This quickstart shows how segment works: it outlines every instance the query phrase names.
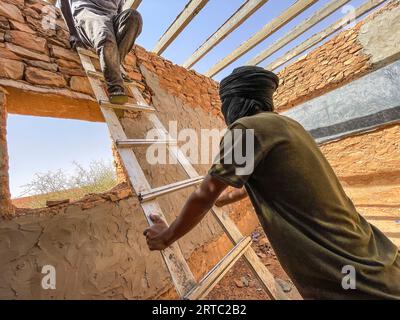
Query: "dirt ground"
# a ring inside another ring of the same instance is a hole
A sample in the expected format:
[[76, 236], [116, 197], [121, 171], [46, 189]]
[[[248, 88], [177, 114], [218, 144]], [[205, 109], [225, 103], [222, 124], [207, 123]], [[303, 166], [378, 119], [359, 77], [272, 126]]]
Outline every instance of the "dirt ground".
[[[242, 257], [235, 265], [216, 286], [206, 299], [213, 300], [269, 300], [268, 296], [262, 288], [243, 258]], [[283, 289], [291, 299], [299, 299], [298, 292], [279, 263], [261, 227], [252, 233], [253, 244], [252, 246], [255, 251], [264, 264], [269, 269]]]

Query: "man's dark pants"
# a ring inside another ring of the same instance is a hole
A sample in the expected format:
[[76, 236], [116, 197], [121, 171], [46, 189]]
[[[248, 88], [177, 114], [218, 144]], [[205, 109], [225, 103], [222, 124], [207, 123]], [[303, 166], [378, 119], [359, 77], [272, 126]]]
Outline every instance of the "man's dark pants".
[[143, 24], [141, 15], [136, 10], [128, 9], [115, 16], [108, 16], [100, 12], [94, 12], [85, 8], [75, 17], [75, 21], [77, 29], [82, 40], [86, 45], [94, 48], [99, 56], [101, 67], [105, 77], [109, 92], [124, 91], [123, 80], [121, 73], [120, 66], [124, 61], [126, 56], [132, 48], [136, 39], [141, 33]]

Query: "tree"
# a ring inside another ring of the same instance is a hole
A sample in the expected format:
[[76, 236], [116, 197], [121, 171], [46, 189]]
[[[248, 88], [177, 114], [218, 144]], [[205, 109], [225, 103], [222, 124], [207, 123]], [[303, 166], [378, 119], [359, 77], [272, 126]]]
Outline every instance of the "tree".
[[60, 169], [56, 171], [50, 171], [43, 173], [36, 173], [31, 182], [23, 186], [23, 191], [21, 196], [33, 196], [31, 200], [25, 206], [33, 208], [44, 207], [46, 202], [50, 200], [60, 200], [67, 199], [76, 200], [89, 193], [103, 193], [113, 188], [117, 182], [115, 167], [111, 161], [107, 162], [102, 160], [100, 161], [92, 161], [87, 168], [76, 162], [73, 162], [74, 170], [72, 174], [66, 174]]

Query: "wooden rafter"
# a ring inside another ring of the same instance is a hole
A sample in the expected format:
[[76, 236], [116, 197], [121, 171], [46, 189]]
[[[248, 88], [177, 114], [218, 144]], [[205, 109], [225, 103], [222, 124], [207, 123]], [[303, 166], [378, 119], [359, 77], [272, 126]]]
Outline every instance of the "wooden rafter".
[[176, 38], [185, 28], [192, 20], [204, 7], [208, 2], [210, 0], [190, 0], [190, 1], [172, 24], [164, 34], [159, 40], [153, 50], [154, 53], [158, 54], [162, 54], [166, 49]]
[[222, 41], [231, 33], [235, 30], [249, 18], [253, 14], [266, 3], [270, 0], [247, 0], [222, 26], [201, 45], [185, 62], [182, 66], [186, 68], [190, 68], [206, 55], [210, 51]]
[[[292, 59], [303, 53], [327, 38], [339, 30], [349, 22], [347, 17], [342, 18], [327, 28], [313, 36], [293, 49], [289, 51], [282, 57], [271, 63], [266, 66], [266, 69], [273, 71], [286, 63]], [[356, 19], [369, 12], [374, 9], [381, 4], [387, 0], [367, 0], [366, 2], [356, 9], [355, 14]]]
[[255, 57], [246, 63], [246, 65], [257, 65], [282, 48], [303, 34], [311, 28], [342, 7], [346, 4], [350, 2], [350, 0], [331, 0], [328, 4], [317, 11], [310, 17], [301, 23], [291, 30], [281, 38], [273, 43], [271, 46], [264, 50]]
[[227, 56], [215, 65], [205, 73], [205, 75], [211, 77], [213, 76], [238, 59], [268, 37], [284, 26], [291, 21], [296, 17], [318, 1], [319, 0], [299, 0], [278, 17], [274, 19], [269, 23], [265, 25], [262, 29]]
[[124, 5], [124, 10], [131, 8], [137, 10], [140, 5], [142, 1], [143, 0], [127, 0]]

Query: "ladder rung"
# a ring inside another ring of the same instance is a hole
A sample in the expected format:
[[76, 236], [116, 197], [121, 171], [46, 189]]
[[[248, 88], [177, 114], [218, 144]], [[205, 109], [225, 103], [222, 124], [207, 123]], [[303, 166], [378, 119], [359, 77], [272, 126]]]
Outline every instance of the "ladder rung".
[[[105, 80], [104, 76], [102, 72], [94, 71], [87, 70], [86, 72], [89, 77], [93, 77], [103, 81]], [[134, 82], [130, 82], [124, 81], [124, 84], [127, 86], [134, 84]]]
[[141, 202], [148, 201], [152, 200], [160, 196], [168, 194], [183, 189], [200, 184], [204, 179], [203, 175], [195, 178], [182, 181], [164, 186], [163, 187], [155, 188], [148, 192], [144, 192], [139, 194], [139, 199]]
[[88, 76], [94, 77], [99, 79], [104, 80], [104, 76], [102, 72], [87, 70], [86, 72]]
[[191, 290], [183, 299], [191, 300], [204, 299], [207, 295], [214, 287], [233, 266], [239, 259], [247, 250], [251, 245], [252, 241], [250, 237], [245, 237], [212, 269], [199, 283], [196, 287]]
[[84, 55], [85, 55], [92, 58], [99, 59], [98, 55], [93, 51], [79, 47], [80, 48], [77, 48], [78, 53]]
[[177, 141], [176, 140], [172, 140], [152, 139], [126, 139], [122, 140], [122, 139], [116, 141], [117, 146], [121, 148], [130, 148], [135, 146], [148, 145], [160, 144], [171, 145], [177, 145]]
[[107, 101], [100, 101], [100, 105], [103, 107], [118, 109], [125, 110], [133, 111], [146, 112], [155, 112], [156, 110], [152, 107], [147, 105], [147, 106], [137, 104], [133, 103], [129, 103], [121, 105], [115, 104], [113, 104]]

